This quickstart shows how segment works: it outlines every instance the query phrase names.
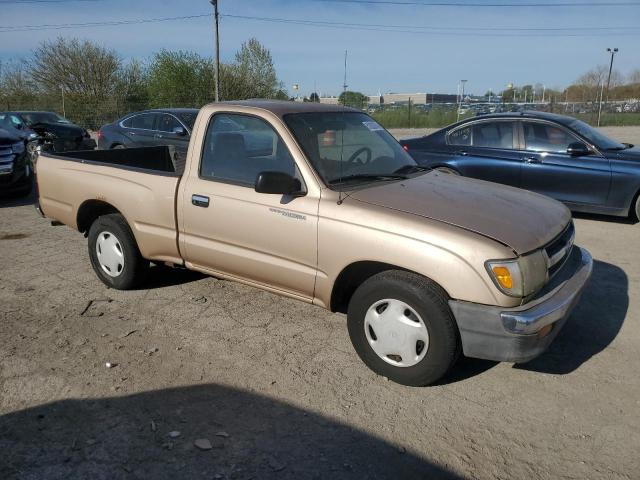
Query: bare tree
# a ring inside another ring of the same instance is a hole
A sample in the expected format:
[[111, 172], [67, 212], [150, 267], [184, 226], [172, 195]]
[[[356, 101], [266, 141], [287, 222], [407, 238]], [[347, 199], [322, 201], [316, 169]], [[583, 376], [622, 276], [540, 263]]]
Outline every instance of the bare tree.
[[103, 98], [112, 93], [116, 87], [119, 71], [121, 67], [121, 60], [115, 52], [88, 41], [58, 38], [56, 41], [44, 42], [34, 51], [30, 64], [30, 70], [33, 80], [46, 91], [57, 91], [64, 87], [66, 92], [94, 98]]

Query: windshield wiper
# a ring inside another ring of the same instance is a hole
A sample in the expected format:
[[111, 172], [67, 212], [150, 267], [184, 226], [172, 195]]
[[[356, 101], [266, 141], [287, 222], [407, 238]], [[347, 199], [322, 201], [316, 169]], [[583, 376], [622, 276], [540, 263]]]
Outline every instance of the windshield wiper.
[[426, 167], [424, 166], [407, 164], [401, 167], [400, 167], [393, 172], [394, 174], [405, 173], [413, 173], [423, 171], [427, 171], [433, 169], [430, 167]]
[[395, 174], [369, 174], [362, 173], [358, 174], [353, 174], [342, 177], [336, 178], [327, 183], [332, 184], [342, 183], [355, 180], [403, 180], [408, 178], [404, 175]]

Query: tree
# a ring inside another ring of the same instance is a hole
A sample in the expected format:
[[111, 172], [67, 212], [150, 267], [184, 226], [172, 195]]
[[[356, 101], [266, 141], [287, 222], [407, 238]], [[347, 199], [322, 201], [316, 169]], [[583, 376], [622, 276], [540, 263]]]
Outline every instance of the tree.
[[640, 84], [640, 69], [635, 70], [629, 74], [628, 80], [627, 84]]
[[261, 45], [257, 39], [252, 38], [242, 44], [241, 49], [235, 54], [235, 63], [234, 74], [237, 76], [236, 80], [242, 84], [244, 91], [236, 98], [272, 98], [276, 96], [282, 88], [282, 83], [278, 81], [275, 69], [271, 55], [268, 49]]
[[96, 98], [104, 98], [114, 92], [121, 64], [121, 60], [115, 52], [88, 41], [58, 38], [54, 41], [45, 41], [33, 52], [33, 56], [29, 64], [30, 76], [41, 88], [49, 92], [64, 90], [69, 93]]
[[360, 92], [350, 91], [345, 91], [340, 94], [338, 99], [340, 103], [346, 106], [350, 106], [358, 108], [364, 108], [368, 103], [368, 97]]
[[195, 53], [180, 51], [174, 52], [163, 50], [154, 55], [148, 70], [147, 89], [150, 107], [200, 107], [212, 99], [214, 95], [214, 68], [212, 60], [203, 57]]
[[8, 63], [0, 64], [0, 105], [8, 110], [22, 108], [26, 105], [29, 105], [37, 99], [37, 90], [35, 85], [23, 63]]
[[310, 102], [319, 103], [320, 101], [319, 95], [315, 92], [311, 93], [309, 98]]

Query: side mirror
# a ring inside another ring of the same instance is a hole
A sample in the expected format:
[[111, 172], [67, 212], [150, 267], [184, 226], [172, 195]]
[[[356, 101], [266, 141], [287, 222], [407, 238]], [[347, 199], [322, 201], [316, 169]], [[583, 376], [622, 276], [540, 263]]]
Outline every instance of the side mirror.
[[575, 157], [580, 156], [584, 156], [592, 154], [589, 149], [584, 143], [580, 142], [574, 142], [569, 145], [567, 149], [568, 154]]
[[258, 174], [255, 183], [255, 191], [259, 193], [271, 194], [290, 195], [298, 196], [303, 195], [302, 188], [300, 180], [295, 178], [288, 174], [282, 172], [266, 171]]
[[173, 128], [172, 133], [173, 133], [179, 136], [183, 136], [187, 135], [187, 132], [184, 127], [180, 126]]

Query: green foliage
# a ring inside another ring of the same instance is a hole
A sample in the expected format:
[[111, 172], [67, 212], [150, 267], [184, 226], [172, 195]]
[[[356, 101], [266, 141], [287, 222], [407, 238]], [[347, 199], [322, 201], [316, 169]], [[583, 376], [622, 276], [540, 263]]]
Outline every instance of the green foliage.
[[365, 108], [368, 103], [368, 97], [360, 92], [346, 91], [341, 93], [338, 99], [341, 104], [352, 107], [359, 108]]
[[149, 106], [153, 108], [168, 107], [199, 107], [211, 100], [214, 90], [214, 68], [213, 63], [210, 59], [206, 59], [195, 53], [180, 51], [174, 52], [163, 50], [154, 55], [148, 70], [147, 87]]

